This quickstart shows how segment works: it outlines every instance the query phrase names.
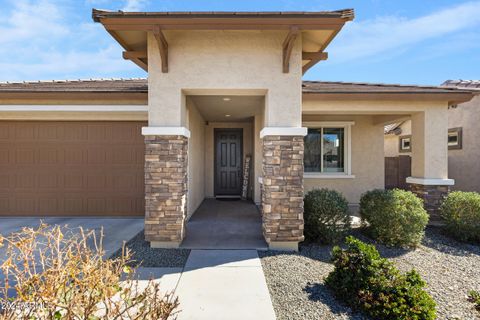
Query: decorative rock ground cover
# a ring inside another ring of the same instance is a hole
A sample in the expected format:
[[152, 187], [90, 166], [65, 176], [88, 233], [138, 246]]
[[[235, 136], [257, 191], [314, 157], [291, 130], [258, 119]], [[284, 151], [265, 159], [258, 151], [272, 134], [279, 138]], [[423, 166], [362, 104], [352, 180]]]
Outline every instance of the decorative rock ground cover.
[[[149, 242], [145, 241], [144, 231], [142, 231], [126, 243], [126, 247], [133, 251], [133, 259], [135, 263], [142, 267], [156, 267], [179, 268], [183, 268], [185, 265], [190, 253], [190, 249], [165, 249], [151, 248]], [[121, 255], [121, 249], [119, 249], [111, 257], [112, 259]]]
[[[437, 313], [438, 319], [480, 319], [480, 315], [468, 300], [468, 292], [473, 289], [480, 290], [480, 246], [460, 243], [444, 235], [439, 228], [428, 227], [421, 246], [415, 250], [406, 250], [376, 245], [380, 253], [394, 262], [400, 270], [405, 271], [415, 268], [427, 283], [427, 290], [437, 303]], [[324, 285], [323, 280], [333, 269], [330, 259], [331, 246], [322, 246], [314, 244], [302, 245], [299, 253], [292, 253], [268, 251], [258, 251], [262, 264], [276, 314], [279, 320], [310, 319], [365, 319], [364, 316], [339, 303]], [[364, 236], [357, 230], [352, 234], [365, 242], [374, 243], [371, 239]]]

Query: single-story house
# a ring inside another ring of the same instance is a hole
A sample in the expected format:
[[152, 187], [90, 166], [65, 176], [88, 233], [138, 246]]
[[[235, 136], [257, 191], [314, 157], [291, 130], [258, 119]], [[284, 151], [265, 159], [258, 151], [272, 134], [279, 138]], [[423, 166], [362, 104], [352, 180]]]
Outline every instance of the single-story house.
[[123, 56], [148, 72], [148, 80], [136, 79], [4, 83], [0, 85], [0, 215], [60, 214], [83, 215], [108, 214], [136, 214], [145, 216], [145, 237], [153, 247], [177, 247], [185, 237], [185, 224], [204, 199], [209, 197], [238, 196], [242, 190], [243, 164], [247, 156], [252, 156], [249, 197], [261, 206], [264, 238], [271, 249], [296, 249], [303, 239], [303, 193], [313, 188], [329, 188], [341, 191], [352, 205], [358, 204], [361, 194], [367, 190], [384, 187], [384, 125], [409, 117], [412, 121], [412, 176], [408, 179], [413, 191], [423, 198], [429, 208], [453, 183], [448, 174], [447, 143], [448, 107], [471, 100], [471, 91], [452, 88], [333, 82], [302, 81], [302, 75], [315, 64], [328, 58], [327, 47], [344, 25], [355, 17], [353, 10], [317, 12], [114, 12], [93, 9], [93, 16], [124, 49]]
[[[448, 136], [446, 137], [448, 145], [448, 168], [449, 176], [456, 182], [452, 186], [452, 190], [470, 191], [480, 192], [480, 167], [477, 160], [480, 155], [480, 144], [477, 139], [480, 135], [480, 129], [478, 125], [480, 122], [480, 81], [476, 80], [447, 80], [440, 86], [451, 88], [458, 88], [464, 90], [471, 90], [475, 97], [470, 101], [458, 104], [454, 104], [449, 107], [448, 116]], [[385, 127], [385, 157], [398, 157], [402, 155], [411, 156], [412, 146], [411, 136], [412, 128], [412, 121], [408, 118], [400, 122], [390, 124]]]

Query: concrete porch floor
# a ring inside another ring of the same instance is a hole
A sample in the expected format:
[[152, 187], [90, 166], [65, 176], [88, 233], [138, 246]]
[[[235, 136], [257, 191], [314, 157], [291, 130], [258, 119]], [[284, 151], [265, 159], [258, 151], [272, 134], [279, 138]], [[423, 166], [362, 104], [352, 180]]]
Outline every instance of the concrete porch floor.
[[197, 249], [267, 249], [267, 244], [264, 239], [262, 232], [262, 224], [261, 215], [255, 204], [249, 201], [230, 201], [211, 199], [205, 199], [189, 220], [186, 226], [186, 237], [181, 244], [180, 248]]

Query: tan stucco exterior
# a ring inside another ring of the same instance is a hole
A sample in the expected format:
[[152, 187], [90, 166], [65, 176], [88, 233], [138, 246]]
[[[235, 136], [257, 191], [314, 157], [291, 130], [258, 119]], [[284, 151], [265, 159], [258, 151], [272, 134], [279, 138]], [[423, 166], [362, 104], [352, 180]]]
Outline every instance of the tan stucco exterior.
[[449, 110], [449, 128], [462, 128], [462, 149], [456, 150], [449, 150], [448, 156], [449, 166], [449, 175], [456, 180], [454, 189], [459, 190], [480, 192], [480, 167], [478, 160], [480, 157], [480, 95], [476, 95], [470, 102], [460, 104], [457, 108], [453, 108]]
[[385, 144], [384, 149], [385, 153], [385, 157], [396, 157], [400, 155], [411, 155], [411, 151], [409, 152], [399, 152], [399, 146], [400, 140], [399, 142], [400, 137], [404, 136], [411, 135], [411, 120], [406, 120], [398, 127], [401, 129], [401, 133], [398, 135], [391, 133], [385, 135]]
[[[478, 124], [480, 121], [480, 96], [476, 95], [470, 102], [462, 103], [455, 107], [448, 109], [448, 129], [457, 128], [462, 128], [462, 149], [452, 149], [448, 150], [448, 177], [455, 180], [455, 185], [451, 187], [453, 190], [472, 191], [480, 192], [480, 179], [475, 178], [480, 176], [480, 168], [477, 164], [477, 160], [480, 155], [480, 145], [477, 141], [480, 134], [480, 130]], [[394, 157], [400, 155], [411, 155], [411, 153], [399, 153], [399, 137], [393, 134], [385, 135], [385, 157]], [[402, 130], [400, 136], [412, 134], [412, 120], [407, 120], [400, 126]]]
[[[409, 116], [412, 120], [412, 176], [417, 178], [438, 179], [448, 179], [447, 142], [446, 138], [441, 138], [447, 136], [448, 108], [448, 103], [444, 101], [426, 101], [386, 100], [382, 101], [374, 100], [359, 100], [337, 101], [319, 100], [312, 97], [304, 98], [303, 109], [304, 115], [319, 114], [367, 114], [372, 115], [372, 123], [382, 125], [386, 124], [384, 120], [394, 121], [396, 116], [400, 121]], [[384, 146], [381, 147], [382, 153], [384, 155]], [[383, 130], [382, 132], [382, 142], [383, 140]], [[394, 115], [394, 117], [386, 117]]]
[[302, 78], [301, 63], [301, 39], [297, 40], [292, 51], [289, 73], [282, 73], [282, 44], [287, 33], [283, 31], [169, 31], [164, 33], [169, 43], [169, 73], [161, 73], [161, 61], [158, 46], [152, 34], [148, 36], [149, 84], [149, 118], [150, 126], [184, 126], [186, 117], [185, 106], [185, 94], [252, 94], [265, 95], [265, 122], [267, 126], [276, 126], [299, 127], [301, 123]]
[[205, 160], [205, 121], [191, 100], [187, 98], [188, 112], [188, 128], [191, 133], [191, 137], [189, 141], [188, 156], [188, 189], [187, 212], [187, 218], [188, 220], [205, 198], [205, 190], [204, 186], [205, 182], [205, 174], [204, 170]]
[[362, 193], [372, 189], [385, 187], [384, 186], [383, 126], [378, 124], [373, 124], [373, 116], [369, 115], [320, 116], [310, 116], [304, 116], [304, 121], [353, 121], [354, 125], [351, 126], [351, 154], [352, 172], [353, 178], [335, 178], [331, 179], [325, 178], [310, 178], [305, 174], [304, 186], [306, 191], [316, 188], [327, 188], [336, 190], [344, 194], [350, 204], [358, 204]]

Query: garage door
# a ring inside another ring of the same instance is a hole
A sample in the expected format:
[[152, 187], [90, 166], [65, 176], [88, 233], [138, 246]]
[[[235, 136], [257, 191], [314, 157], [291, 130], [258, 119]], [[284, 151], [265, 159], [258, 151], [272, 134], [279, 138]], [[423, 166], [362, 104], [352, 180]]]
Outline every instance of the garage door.
[[140, 128], [147, 124], [142, 122], [0, 122], [0, 215], [38, 215], [42, 216], [55, 215], [70, 215], [74, 216], [95, 215], [144, 215], [144, 143]]

